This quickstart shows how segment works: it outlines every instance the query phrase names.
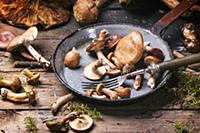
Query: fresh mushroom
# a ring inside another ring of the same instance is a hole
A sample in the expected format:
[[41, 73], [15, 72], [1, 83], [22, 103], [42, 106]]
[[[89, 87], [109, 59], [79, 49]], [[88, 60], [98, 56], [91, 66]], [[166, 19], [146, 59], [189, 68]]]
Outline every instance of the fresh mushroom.
[[113, 35], [112, 36], [108, 38], [106, 46], [110, 49], [117, 45], [117, 44], [120, 40], [122, 37], [121, 35], [117, 34]]
[[116, 47], [114, 51], [114, 55], [123, 65], [130, 64], [135, 65], [141, 58], [142, 57], [144, 48], [143, 43], [143, 38], [142, 34], [138, 31], [132, 31], [132, 32], [125, 36], [121, 39], [120, 40]]
[[142, 82], [142, 75], [138, 74], [139, 75], [136, 75], [133, 83], [133, 87], [137, 90], [139, 90], [141, 86]]
[[126, 87], [123, 87], [121, 86], [116, 89], [117, 95], [121, 98], [129, 98], [131, 93], [131, 92], [130, 88]]
[[107, 88], [106, 89], [102, 83], [100, 85], [99, 83], [96, 87], [96, 91], [97, 95], [101, 95], [104, 94], [109, 97], [109, 98], [113, 100], [113, 99], [117, 99], [117, 92], [115, 91], [110, 90], [112, 89]]
[[87, 24], [95, 22], [97, 20], [99, 13], [99, 9], [104, 3], [108, 1], [109, 0], [76, 0], [75, 5], [74, 3], [73, 10], [74, 16], [77, 22], [81, 24]]
[[80, 59], [80, 55], [78, 51], [77, 51], [75, 47], [71, 50], [72, 51], [67, 52], [65, 56], [64, 61], [65, 66], [69, 67], [70, 68], [77, 68], [79, 65]]
[[64, 105], [66, 103], [74, 98], [74, 95], [70, 93], [70, 94], [65, 95], [57, 99], [51, 106], [51, 110], [54, 115], [56, 114], [60, 107]]
[[90, 116], [83, 114], [73, 120], [69, 122], [69, 126], [74, 130], [78, 131], [82, 131], [82, 132], [87, 130], [91, 128], [93, 124], [93, 120]]
[[91, 96], [98, 99], [107, 99], [107, 96], [106, 95], [102, 95], [92, 94]]
[[83, 74], [87, 79], [94, 80], [98, 80], [102, 79], [106, 72], [106, 69], [103, 65], [102, 67], [102, 62], [100, 60], [96, 60], [96, 61], [91, 63], [84, 67]]
[[48, 68], [49, 66], [50, 68], [50, 62], [48, 61], [43, 57], [34, 49], [30, 43], [37, 37], [38, 31], [36, 27], [32, 27], [30, 28], [25, 32], [21, 35], [18, 36], [12, 40], [9, 44], [7, 48], [7, 51], [12, 52], [14, 52], [22, 47], [24, 47], [25, 45], [26, 48], [35, 59], [39, 62], [43, 64], [44, 64], [44, 66]]
[[15, 93], [12, 91], [5, 88], [1, 88], [0, 91], [2, 93], [0, 93], [3, 99], [4, 99], [15, 102], [27, 102], [27, 100], [31, 103], [33, 103], [35, 100], [36, 94], [34, 89], [32, 88], [34, 87], [28, 86], [26, 87], [24, 87], [25, 92], [19, 93]]
[[92, 52], [92, 51], [96, 52], [97, 57], [100, 61], [101, 59], [103, 63], [103, 65], [108, 65], [110, 68], [115, 69], [116, 69], [116, 66], [105, 57], [102, 51], [102, 50], [105, 46], [106, 40], [106, 36], [108, 35], [108, 31], [105, 29], [104, 29], [100, 31], [99, 35], [100, 36], [92, 41], [92, 42], [86, 49], [87, 52]]
[[33, 85], [37, 84], [39, 82], [40, 74], [38, 73], [32, 73], [29, 69], [25, 68], [22, 72], [22, 74], [23, 74], [28, 77], [27, 83]]
[[193, 23], [187, 23], [182, 27], [183, 37], [185, 38], [184, 41], [184, 47], [190, 52], [195, 52], [193, 53], [198, 52], [200, 51], [200, 41], [199, 43], [197, 32], [195, 27]]
[[152, 76], [151, 74], [147, 80], [147, 84], [152, 90], [155, 86], [156, 80], [156, 77], [153, 73]]
[[15, 76], [12, 80], [0, 79], [0, 87], [7, 87], [12, 88], [12, 91], [16, 92], [20, 90], [21, 88], [21, 81], [19, 77]]

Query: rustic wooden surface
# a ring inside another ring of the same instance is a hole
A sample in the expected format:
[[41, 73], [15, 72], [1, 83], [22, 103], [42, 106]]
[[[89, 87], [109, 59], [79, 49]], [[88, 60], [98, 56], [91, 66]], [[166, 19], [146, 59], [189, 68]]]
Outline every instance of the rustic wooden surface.
[[[162, 89], [142, 100], [136, 103], [115, 107], [99, 105], [95, 105], [81, 99], [77, 99], [78, 102], [86, 103], [91, 106], [102, 112], [104, 120], [95, 122], [95, 125], [91, 131], [95, 133], [104, 133], [108, 132], [115, 133], [172, 133], [176, 132], [172, 125], [171, 121], [177, 121], [185, 124], [190, 127], [190, 131], [196, 133], [200, 132], [200, 117], [198, 109], [194, 109], [182, 110], [181, 105], [172, 92], [168, 91], [167, 89]], [[26, 116], [31, 116], [35, 118], [38, 129], [39, 127], [39, 132], [44, 133], [49, 132], [45, 125], [42, 122], [41, 117], [50, 114], [50, 106], [57, 98], [66, 94], [69, 92], [56, 78], [54, 72], [46, 72], [42, 69], [34, 69], [32, 70], [41, 73], [41, 83], [34, 88], [37, 90], [37, 100], [38, 104], [35, 106], [31, 106], [28, 104], [18, 104], [7, 101], [0, 100], [0, 133], [25, 133], [27, 132], [23, 121]], [[102, 8], [103, 11], [100, 16], [98, 22], [127, 22], [146, 27], [150, 25], [157, 20], [163, 14], [158, 12], [162, 7], [151, 8], [153, 11], [148, 13], [138, 14], [136, 10], [131, 8], [124, 9], [118, 3], [114, 3]], [[71, 17], [70, 21], [66, 24], [57, 28], [52, 29], [45, 31], [40, 31], [37, 40], [33, 43], [37, 49], [40, 49], [42, 54], [49, 60], [55, 48], [62, 39], [76, 29], [81, 27], [75, 22], [74, 17]], [[20, 73], [22, 69], [18, 68], [13, 68], [13, 63], [17, 58], [6, 52], [0, 52], [0, 77], [10, 78], [13, 75], [21, 75]], [[23, 29], [18, 29], [19, 33], [23, 31]]]

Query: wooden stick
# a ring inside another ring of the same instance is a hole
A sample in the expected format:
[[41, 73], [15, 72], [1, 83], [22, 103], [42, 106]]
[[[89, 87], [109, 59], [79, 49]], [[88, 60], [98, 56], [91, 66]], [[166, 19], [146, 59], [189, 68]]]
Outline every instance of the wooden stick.
[[28, 68], [26, 67], [35, 68], [43, 68], [43, 65], [41, 63], [34, 61], [15, 61], [14, 63], [14, 67], [17, 68]]

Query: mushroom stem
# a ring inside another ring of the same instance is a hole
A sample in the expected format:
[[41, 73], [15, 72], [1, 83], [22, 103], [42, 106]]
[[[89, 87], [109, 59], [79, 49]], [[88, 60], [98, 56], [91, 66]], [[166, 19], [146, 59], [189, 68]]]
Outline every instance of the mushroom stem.
[[108, 65], [111, 69], [116, 69], [116, 66], [106, 58], [101, 50], [97, 50], [99, 51], [96, 51], [96, 54], [99, 60], [103, 60], [102, 61], [104, 65]]
[[45, 67], [48, 68], [50, 67], [50, 61], [46, 60], [43, 56], [40, 56], [42, 55], [38, 53], [32, 46], [29, 42], [25, 42], [27, 43], [24, 43], [24, 45], [30, 53], [36, 60], [42, 64], [44, 64]]
[[34, 75], [31, 71], [26, 68], [22, 71], [22, 75], [23, 74], [29, 78], [32, 78]]
[[141, 87], [142, 81], [142, 75], [136, 75], [133, 85], [136, 90], [137, 90]]
[[3, 99], [5, 99], [15, 102], [26, 102], [28, 98], [29, 100], [29, 102], [35, 100], [35, 92], [32, 87], [24, 87], [25, 91], [26, 92], [20, 93], [15, 93], [12, 91], [5, 88], [1, 88], [0, 93]]
[[54, 115], [56, 114], [60, 107], [64, 105], [66, 103], [74, 98], [74, 96], [71, 92], [70, 94], [65, 95], [57, 99], [51, 106], [51, 110]]
[[20, 77], [14, 77], [14, 79], [12, 80], [8, 80], [4, 79], [0, 80], [0, 87], [8, 87], [13, 88], [11, 89], [15, 92], [18, 91], [21, 87], [21, 82], [19, 78]]
[[102, 94], [103, 93], [108, 96], [109, 96], [110, 99], [117, 99], [117, 93], [116, 92], [111, 90], [107, 88], [103, 88], [102, 90]]
[[152, 89], [155, 87], [156, 77], [155, 75], [150, 75], [150, 76], [147, 81], [147, 85]]

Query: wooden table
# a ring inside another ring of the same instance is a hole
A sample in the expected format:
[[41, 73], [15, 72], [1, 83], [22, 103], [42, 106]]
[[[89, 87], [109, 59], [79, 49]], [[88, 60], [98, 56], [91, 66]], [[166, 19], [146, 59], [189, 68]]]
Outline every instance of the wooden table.
[[[121, 133], [166, 133], [171, 133], [176, 132], [172, 125], [169, 121], [177, 121], [185, 124], [192, 129], [192, 132], [200, 132], [200, 116], [197, 109], [182, 110], [181, 105], [172, 92], [168, 91], [167, 89], [161, 89], [155, 93], [136, 103], [116, 107], [97, 105], [80, 100], [77, 102], [83, 102], [94, 107], [103, 114], [103, 121], [99, 121], [95, 122], [95, 126], [91, 132], [95, 132], [102, 133], [106, 132]], [[42, 115], [50, 114], [50, 106], [57, 98], [66, 94], [69, 92], [57, 79], [53, 72], [46, 72], [42, 69], [32, 69], [32, 71], [39, 72], [41, 73], [41, 84], [36, 86], [38, 102], [36, 106], [31, 106], [28, 104], [16, 104], [8, 101], [0, 100], [0, 133], [23, 133], [27, 132], [24, 124], [24, 118], [27, 116], [31, 116], [35, 118], [38, 129], [39, 127], [39, 132], [44, 133], [49, 132], [46, 126], [42, 123], [41, 118]], [[156, 5], [156, 7], [148, 5], [148, 10], [143, 11], [143, 13], [139, 13], [134, 9], [130, 8], [124, 9], [118, 4], [115, 2], [103, 8], [103, 12], [99, 18], [98, 22], [127, 22], [147, 27], [160, 18], [163, 13], [157, 10], [163, 8]], [[80, 27], [75, 21], [73, 17], [71, 17], [70, 21], [66, 24], [57, 28], [52, 29], [45, 31], [40, 31], [38, 37], [34, 43], [35, 47], [41, 50], [43, 55], [49, 60], [57, 45], [63, 38], [76, 29]], [[0, 51], [0, 76], [11, 78], [13, 74], [19, 75], [22, 69], [13, 67], [14, 58], [9, 53]], [[21, 33], [22, 29], [18, 29]]]

